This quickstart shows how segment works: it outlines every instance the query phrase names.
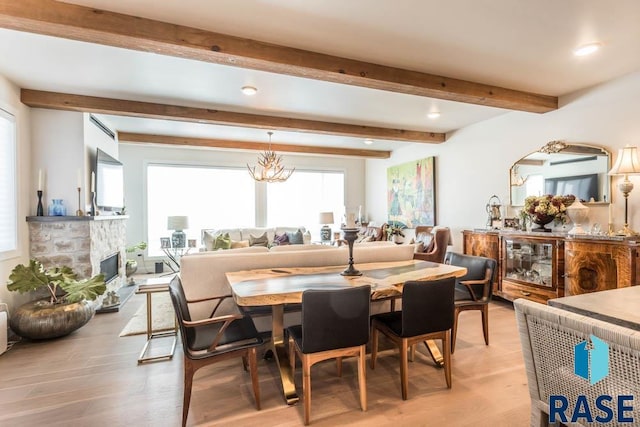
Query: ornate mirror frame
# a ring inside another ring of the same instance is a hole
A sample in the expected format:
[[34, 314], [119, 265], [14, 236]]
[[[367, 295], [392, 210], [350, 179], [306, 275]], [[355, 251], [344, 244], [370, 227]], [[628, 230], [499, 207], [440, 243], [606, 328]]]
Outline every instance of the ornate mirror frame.
[[[572, 194], [576, 191], [565, 191], [565, 189], [573, 189], [579, 185], [583, 194], [592, 194], [595, 202], [586, 199], [586, 203], [595, 203], [608, 204], [611, 199], [611, 179], [607, 174], [611, 167], [611, 153], [603, 147], [577, 143], [569, 143], [562, 141], [551, 141], [534, 153], [530, 153], [513, 164], [509, 171], [509, 197], [511, 206], [523, 206], [524, 198], [533, 194], [526, 194], [534, 188], [542, 188], [541, 194], [546, 194], [550, 192], [556, 194]], [[560, 191], [547, 191], [551, 187], [556, 187]]]

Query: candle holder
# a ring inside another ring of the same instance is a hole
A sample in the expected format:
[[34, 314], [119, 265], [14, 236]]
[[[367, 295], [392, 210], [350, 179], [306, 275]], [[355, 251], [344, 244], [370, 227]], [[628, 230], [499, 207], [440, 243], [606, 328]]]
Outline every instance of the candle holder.
[[94, 216], [98, 216], [99, 214], [98, 209], [97, 211], [96, 195], [95, 190], [93, 193], [92, 191], [91, 204], [91, 215]]
[[38, 203], [37, 206], [36, 216], [44, 216], [43, 210], [43, 206], [42, 201], [43, 191], [41, 190], [37, 190]]
[[363, 273], [354, 268], [353, 263], [353, 247], [354, 243], [357, 238], [358, 228], [343, 228], [342, 230], [344, 233], [344, 238], [347, 242], [349, 247], [349, 259], [348, 268], [343, 271], [340, 275], [347, 276], [361, 276]]
[[77, 187], [78, 197], [78, 209], [76, 212], [76, 216], [84, 216], [84, 212], [81, 208], [81, 187]]

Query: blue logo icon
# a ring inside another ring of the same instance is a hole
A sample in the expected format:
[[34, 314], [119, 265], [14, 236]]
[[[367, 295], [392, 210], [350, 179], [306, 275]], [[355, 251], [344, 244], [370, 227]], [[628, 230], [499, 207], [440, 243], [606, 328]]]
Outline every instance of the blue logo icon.
[[609, 347], [607, 343], [593, 335], [590, 334], [591, 348], [588, 348], [589, 342], [585, 340], [574, 347], [574, 373], [579, 376], [587, 380], [592, 385], [605, 378], [609, 373]]

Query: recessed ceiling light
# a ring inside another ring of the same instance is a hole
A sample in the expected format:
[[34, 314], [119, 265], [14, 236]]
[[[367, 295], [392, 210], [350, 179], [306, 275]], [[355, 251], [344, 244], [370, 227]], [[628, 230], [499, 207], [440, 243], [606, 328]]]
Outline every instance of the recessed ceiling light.
[[258, 89], [252, 86], [245, 86], [241, 88], [243, 94], [244, 94], [248, 96], [252, 96], [256, 94]]
[[365, 139], [364, 142], [364, 144], [369, 145], [373, 144], [374, 141], [371, 139]]
[[591, 43], [583, 45], [573, 50], [573, 54], [576, 56], [586, 56], [594, 53], [599, 50], [602, 46], [602, 44], [598, 42], [593, 42], [595, 43]]
[[440, 117], [440, 112], [438, 112], [434, 111], [427, 114], [427, 117], [430, 119], [436, 119]]

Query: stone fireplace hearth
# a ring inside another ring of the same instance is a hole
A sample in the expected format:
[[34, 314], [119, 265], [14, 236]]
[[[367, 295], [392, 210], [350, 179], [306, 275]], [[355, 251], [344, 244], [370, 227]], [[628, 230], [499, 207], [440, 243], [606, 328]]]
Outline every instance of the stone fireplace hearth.
[[[126, 220], [129, 216], [98, 216], [94, 217], [86, 216], [81, 217], [65, 216], [31, 216], [26, 218], [29, 224], [30, 248], [30, 257], [38, 260], [47, 268], [52, 266], [67, 265], [75, 270], [79, 278], [88, 278], [101, 273], [101, 263], [117, 254], [116, 265], [111, 265], [110, 269], [117, 268], [116, 277], [108, 283], [107, 291], [116, 291], [126, 283], [125, 265], [126, 259]], [[95, 302], [100, 306], [102, 298]]]

